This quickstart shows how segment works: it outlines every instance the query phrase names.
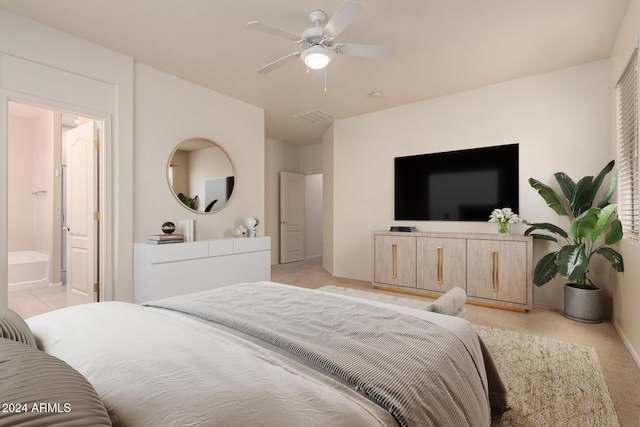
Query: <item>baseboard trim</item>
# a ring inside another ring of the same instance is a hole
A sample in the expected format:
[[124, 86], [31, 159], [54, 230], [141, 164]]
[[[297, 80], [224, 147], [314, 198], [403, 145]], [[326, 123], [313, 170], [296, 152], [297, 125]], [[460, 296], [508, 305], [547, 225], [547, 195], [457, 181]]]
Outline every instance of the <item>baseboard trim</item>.
[[618, 334], [621, 338], [625, 346], [630, 353], [634, 361], [640, 370], [640, 356], [637, 351], [633, 348], [631, 341], [627, 337], [622, 329], [617, 323], [614, 318], [611, 321], [614, 327]]

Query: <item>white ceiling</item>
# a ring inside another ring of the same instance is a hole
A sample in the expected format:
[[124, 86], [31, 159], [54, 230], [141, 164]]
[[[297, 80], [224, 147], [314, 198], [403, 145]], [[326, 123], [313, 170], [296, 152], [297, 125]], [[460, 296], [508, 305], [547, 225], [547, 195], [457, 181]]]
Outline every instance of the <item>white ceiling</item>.
[[[358, 0], [365, 12], [337, 38], [337, 42], [361, 43], [394, 47], [394, 58], [384, 61], [337, 55], [328, 67], [326, 92], [323, 71], [308, 71], [299, 59], [267, 74], [257, 74], [256, 69], [299, 49], [296, 43], [246, 28], [247, 22], [257, 20], [297, 35], [312, 25], [308, 17], [311, 10], [322, 9], [331, 17], [343, 0], [1, 0], [0, 7], [127, 55], [140, 62], [265, 109], [266, 136], [284, 142], [301, 145], [319, 142], [329, 122], [310, 124], [291, 117], [317, 109], [340, 119], [509, 80], [608, 58], [629, 0]], [[371, 92], [381, 92], [380, 98], [369, 97]]]

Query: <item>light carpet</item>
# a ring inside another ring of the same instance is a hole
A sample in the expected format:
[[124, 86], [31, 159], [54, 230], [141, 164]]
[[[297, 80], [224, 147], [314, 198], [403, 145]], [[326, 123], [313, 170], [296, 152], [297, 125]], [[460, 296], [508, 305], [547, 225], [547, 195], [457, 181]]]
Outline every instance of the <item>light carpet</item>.
[[[492, 426], [600, 426], [613, 427], [620, 426], [595, 349], [591, 347], [484, 326], [474, 325], [479, 335], [490, 350], [504, 382], [508, 390], [511, 409], [503, 414], [501, 418], [492, 420]], [[421, 309], [426, 307], [432, 301], [405, 298], [384, 294], [329, 285], [318, 290], [368, 299]]]

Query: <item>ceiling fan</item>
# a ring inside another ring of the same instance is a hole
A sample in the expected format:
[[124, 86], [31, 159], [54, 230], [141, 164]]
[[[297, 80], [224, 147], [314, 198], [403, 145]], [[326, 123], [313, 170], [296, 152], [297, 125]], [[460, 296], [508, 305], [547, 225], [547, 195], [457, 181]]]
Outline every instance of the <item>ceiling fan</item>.
[[246, 24], [249, 28], [293, 41], [302, 45], [302, 50], [276, 60], [256, 70], [259, 73], [267, 73], [288, 63], [297, 58], [301, 59], [310, 69], [320, 69], [325, 68], [336, 54], [346, 55], [377, 59], [390, 59], [394, 53], [392, 48], [362, 44], [344, 43], [334, 44], [335, 39], [361, 14], [362, 8], [358, 3], [346, 0], [323, 27], [322, 23], [326, 20], [327, 16], [325, 12], [320, 10], [311, 11], [309, 17], [314, 26], [307, 29], [299, 36], [257, 21], [253, 21]]

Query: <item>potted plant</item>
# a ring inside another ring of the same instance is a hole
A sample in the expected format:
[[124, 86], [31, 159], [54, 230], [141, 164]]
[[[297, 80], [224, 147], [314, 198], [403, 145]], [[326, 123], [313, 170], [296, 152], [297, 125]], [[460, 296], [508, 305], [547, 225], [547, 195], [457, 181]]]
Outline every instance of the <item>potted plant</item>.
[[[596, 323], [602, 321], [602, 290], [592, 282], [589, 276], [589, 266], [595, 254], [605, 258], [616, 271], [620, 272], [624, 271], [622, 255], [610, 247], [620, 241], [623, 236], [622, 225], [615, 212], [617, 205], [608, 203], [617, 185], [617, 170], [612, 176], [608, 190], [597, 205], [593, 207], [595, 198], [607, 174], [613, 169], [614, 161], [610, 161], [596, 177], [586, 176], [576, 183], [564, 173], [559, 172], [554, 175], [562, 193], [562, 197], [550, 187], [533, 178], [529, 178], [529, 183], [558, 215], [568, 217], [570, 226], [567, 230], [550, 223], [535, 223], [523, 222], [530, 226], [523, 234], [558, 243], [559, 249], [543, 256], [535, 267], [533, 281], [536, 286], [542, 286], [558, 275], [568, 280], [564, 289], [564, 311], [566, 316], [575, 320], [591, 323]], [[542, 230], [549, 234], [543, 234], [536, 232]]]

